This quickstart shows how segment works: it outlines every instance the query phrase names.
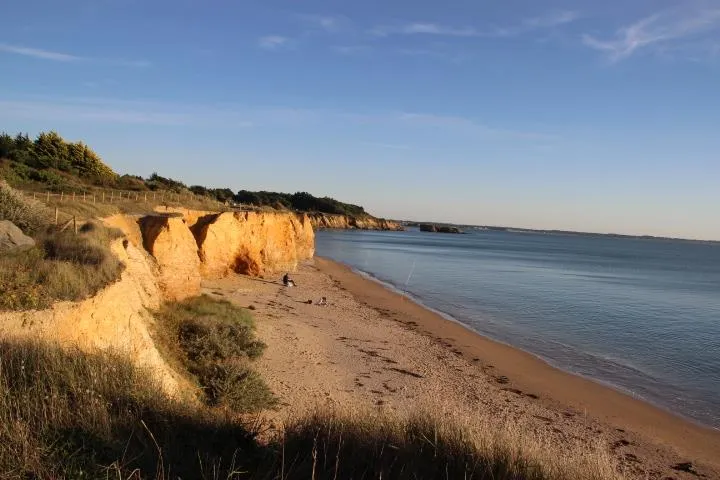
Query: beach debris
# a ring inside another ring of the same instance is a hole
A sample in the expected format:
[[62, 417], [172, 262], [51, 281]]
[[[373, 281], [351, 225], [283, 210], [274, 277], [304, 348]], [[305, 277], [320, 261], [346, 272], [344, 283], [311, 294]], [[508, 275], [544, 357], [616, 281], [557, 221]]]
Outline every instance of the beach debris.
[[698, 475], [698, 473], [694, 468], [692, 463], [690, 462], [680, 462], [671, 467], [673, 470], [685, 472], [690, 473], [696, 475]]

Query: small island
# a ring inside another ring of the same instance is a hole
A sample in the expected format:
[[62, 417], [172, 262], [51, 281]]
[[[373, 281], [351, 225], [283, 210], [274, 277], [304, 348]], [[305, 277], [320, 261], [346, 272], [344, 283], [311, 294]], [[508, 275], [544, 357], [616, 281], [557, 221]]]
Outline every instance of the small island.
[[419, 227], [420, 231], [424, 232], [441, 233], [461, 234], [465, 233], [459, 228], [454, 226], [449, 226], [429, 224], [420, 224]]

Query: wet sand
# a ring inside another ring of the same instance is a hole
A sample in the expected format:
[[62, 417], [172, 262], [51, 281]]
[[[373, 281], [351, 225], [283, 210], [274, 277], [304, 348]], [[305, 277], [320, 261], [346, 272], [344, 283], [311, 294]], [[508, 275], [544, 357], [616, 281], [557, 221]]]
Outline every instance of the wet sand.
[[[496, 422], [515, 422], [561, 446], [602, 442], [632, 478], [720, 478], [720, 434], [592, 381], [555, 369], [533, 355], [488, 339], [417, 304], [371, 280], [356, 274], [345, 266], [321, 257], [299, 268], [294, 277], [299, 287], [286, 289], [275, 279], [255, 279], [239, 275], [203, 284], [206, 293], [255, 309], [259, 335], [269, 346], [257, 367], [281, 401], [281, 408], [270, 416], [277, 419], [324, 405], [345, 408], [352, 406], [393, 411], [411, 411], [423, 405], [438, 405], [461, 416], [486, 417]], [[316, 305], [321, 296], [327, 296], [329, 306]]]

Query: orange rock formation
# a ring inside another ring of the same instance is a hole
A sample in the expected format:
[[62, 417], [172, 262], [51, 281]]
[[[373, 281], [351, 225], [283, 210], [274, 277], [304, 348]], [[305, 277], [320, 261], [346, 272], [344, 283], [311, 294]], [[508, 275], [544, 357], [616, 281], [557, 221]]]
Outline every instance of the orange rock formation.
[[159, 269], [159, 284], [165, 298], [172, 301], [180, 300], [200, 294], [200, 262], [197, 252], [197, 243], [184, 219], [177, 217], [149, 216], [143, 218], [140, 222], [144, 247], [157, 261]]

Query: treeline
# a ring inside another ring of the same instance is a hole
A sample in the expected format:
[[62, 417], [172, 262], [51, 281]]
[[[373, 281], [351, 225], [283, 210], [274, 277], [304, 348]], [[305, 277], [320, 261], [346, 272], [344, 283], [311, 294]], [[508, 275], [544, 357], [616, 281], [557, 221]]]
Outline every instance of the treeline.
[[146, 178], [134, 175], [119, 175], [103, 162], [100, 156], [82, 142], [73, 143], [65, 141], [56, 131], [42, 132], [33, 140], [26, 134], [12, 135], [0, 132], [0, 173], [11, 185], [19, 187], [34, 187], [41, 184], [44, 189], [68, 192], [82, 192], [93, 186], [134, 191], [170, 191], [176, 193], [191, 193], [228, 204], [234, 203], [279, 209], [283, 209], [363, 216], [367, 215], [363, 207], [341, 202], [329, 197], [316, 197], [306, 192], [298, 192], [293, 194], [262, 191], [256, 192], [241, 190], [236, 193], [229, 188], [210, 188], [198, 185], [188, 186], [180, 181], [154, 174]]
[[303, 211], [312, 211], [336, 214], [342, 214], [354, 216], [362, 216], [367, 215], [363, 207], [356, 205], [341, 202], [329, 197], [318, 198], [306, 192], [299, 192], [292, 194], [262, 191], [256, 192], [240, 190], [234, 198], [239, 203], [261, 206], [269, 206], [275, 208], [282, 208]]
[[22, 180], [50, 183], [57, 183], [61, 178], [56, 172], [61, 172], [82, 178], [95, 184], [105, 185], [112, 184], [117, 180], [118, 176], [113, 170], [103, 163], [99, 156], [83, 142], [71, 143], [67, 142], [55, 131], [41, 133], [33, 140], [26, 134], [19, 134], [12, 136], [6, 133], [0, 134], [0, 159], [4, 158], [13, 162], [12, 169], [14, 176]]

